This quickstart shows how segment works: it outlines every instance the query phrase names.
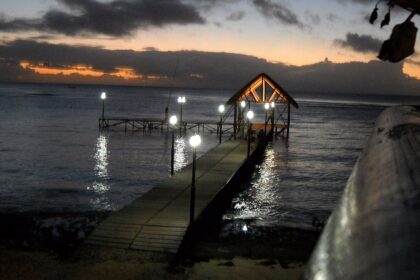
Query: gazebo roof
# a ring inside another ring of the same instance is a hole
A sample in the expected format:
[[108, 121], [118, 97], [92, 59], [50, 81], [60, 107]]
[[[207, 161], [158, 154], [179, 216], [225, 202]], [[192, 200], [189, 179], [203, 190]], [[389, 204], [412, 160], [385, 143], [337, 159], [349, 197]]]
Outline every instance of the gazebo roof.
[[[295, 100], [277, 83], [270, 77], [266, 73], [261, 73], [254, 78], [234, 95], [230, 98], [227, 104], [233, 104], [240, 100], [251, 100], [256, 103], [263, 103], [270, 102], [283, 103], [290, 104], [297, 108], [299, 107]], [[271, 93], [266, 91], [267, 86], [272, 89]], [[262, 87], [261, 93], [258, 92], [258, 88]]]

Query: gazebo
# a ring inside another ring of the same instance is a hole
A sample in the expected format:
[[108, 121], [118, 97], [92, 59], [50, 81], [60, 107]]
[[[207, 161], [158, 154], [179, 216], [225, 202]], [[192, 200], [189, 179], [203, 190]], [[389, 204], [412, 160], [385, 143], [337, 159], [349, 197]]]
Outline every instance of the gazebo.
[[[233, 110], [234, 126], [233, 124], [234, 136], [236, 138], [237, 132], [244, 126], [244, 119], [243, 115], [245, 108], [242, 107], [240, 102], [245, 101], [246, 107], [250, 108], [251, 103], [260, 104], [264, 105], [269, 103], [270, 109], [266, 114], [265, 121], [262, 125], [266, 127], [269, 122], [271, 122], [271, 128], [273, 133], [277, 134], [286, 131], [287, 137], [289, 136], [290, 121], [291, 105], [296, 108], [299, 107], [295, 100], [275, 81], [271, 77], [264, 73], [261, 73], [249, 82], [229, 99], [226, 104], [232, 108], [226, 112], [223, 119], [225, 120], [230, 117]], [[257, 127], [262, 124], [254, 124], [253, 127]], [[281, 131], [277, 132], [278, 128]]]

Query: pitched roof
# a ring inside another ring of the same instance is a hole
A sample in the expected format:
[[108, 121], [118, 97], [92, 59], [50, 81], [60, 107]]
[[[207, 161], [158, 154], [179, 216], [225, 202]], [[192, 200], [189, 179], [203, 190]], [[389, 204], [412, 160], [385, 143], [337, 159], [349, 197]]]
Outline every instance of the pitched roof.
[[[261, 73], [254, 78], [228, 100], [227, 104], [233, 104], [239, 100], [249, 100], [249, 97], [253, 99], [254, 102], [259, 103], [271, 102], [275, 102], [280, 99], [279, 103], [289, 103], [295, 107], [295, 109], [299, 107], [295, 100], [276, 82], [270, 77], [266, 73]], [[269, 97], [265, 89], [267, 85], [273, 90]], [[263, 88], [260, 95], [257, 90], [261, 85]]]

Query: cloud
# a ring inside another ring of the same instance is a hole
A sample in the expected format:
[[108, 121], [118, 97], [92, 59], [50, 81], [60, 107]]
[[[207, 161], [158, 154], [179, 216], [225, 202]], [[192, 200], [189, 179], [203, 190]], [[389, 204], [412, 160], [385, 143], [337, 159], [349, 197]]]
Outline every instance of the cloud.
[[35, 29], [42, 28], [41, 23], [39, 20], [35, 20], [31, 19], [30, 20], [26, 19], [16, 19], [9, 21], [8, 21], [3, 17], [5, 16], [1, 16], [0, 19], [0, 31], [7, 32], [13, 32], [23, 30], [31, 30]]
[[373, 37], [369, 35], [360, 35], [356, 33], [348, 33], [346, 34], [346, 38], [345, 40], [339, 39], [337, 39], [333, 42], [337, 45], [345, 48], [349, 48], [355, 51], [364, 53], [371, 52], [377, 53], [380, 49], [382, 44], [382, 41]]
[[312, 23], [312, 24], [317, 25], [321, 22], [321, 17], [319, 15], [307, 10], [305, 12], [305, 18]]
[[171, 24], [203, 24], [205, 21], [194, 7], [195, 6], [185, 4], [179, 0], [139, 0], [135, 1], [125, 0], [116, 0], [109, 2], [101, 2], [97, 0], [57, 0], [67, 8], [69, 12], [55, 9], [47, 11], [40, 19], [13, 19], [8, 21], [4, 18], [0, 19], [0, 31], [9, 32], [26, 31], [30, 30], [59, 33], [71, 36], [87, 34], [99, 34], [117, 37], [132, 35], [137, 29], [146, 29], [152, 27], [162, 27]]
[[328, 21], [333, 23], [340, 19], [340, 17], [332, 13], [330, 13], [326, 15], [326, 18]]
[[417, 66], [420, 67], [420, 61], [419, 61], [412, 59], [406, 59], [406, 63], [407, 61], [409, 63]]
[[201, 10], [208, 11], [220, 5], [226, 5], [235, 4], [244, 0], [185, 0], [185, 2], [190, 3], [196, 7]]
[[377, 0], [336, 0], [339, 2], [344, 4], [348, 4], [350, 2], [361, 4], [365, 4], [365, 5], [369, 4], [373, 4], [377, 3]]
[[[420, 90], [420, 81], [409, 77], [403, 73], [403, 63], [391, 64], [379, 61], [372, 61], [368, 63], [354, 62], [337, 64], [330, 62], [324, 62], [303, 66], [291, 66], [279, 63], [273, 63], [255, 57], [237, 54], [190, 51], [166, 52], [153, 51], [109, 50], [98, 48], [82, 46], [56, 45], [42, 42], [28, 41], [21, 41], [4, 42], [0, 47], [0, 79], [6, 81], [47, 82], [74, 83], [91, 83], [158, 86], [194, 87], [201, 88], [220, 88], [237, 89], [260, 72], [266, 72], [291, 92], [297, 91], [318, 92], [353, 93], [418, 94]], [[35, 72], [35, 67], [61, 69], [63, 74], [55, 75], [42, 75]], [[72, 74], [65, 76], [66, 70], [76, 72], [75, 69], [82, 69], [87, 73], [95, 73], [91, 75]], [[126, 79], [117, 74], [123, 72], [133, 78]], [[25, 68], [21, 67], [22, 60], [27, 63]]]
[[159, 49], [155, 47], [151, 46], [147, 47], [144, 47], [143, 50], [146, 51], [159, 51]]
[[246, 13], [242, 11], [232, 12], [229, 16], [228, 15], [226, 19], [230, 21], [239, 21], [244, 18], [245, 14]]
[[280, 3], [275, 3], [270, 0], [253, 0], [254, 4], [262, 14], [269, 18], [273, 18], [285, 24], [298, 26], [300, 28], [304, 27], [303, 23], [298, 19], [298, 16], [284, 5]]

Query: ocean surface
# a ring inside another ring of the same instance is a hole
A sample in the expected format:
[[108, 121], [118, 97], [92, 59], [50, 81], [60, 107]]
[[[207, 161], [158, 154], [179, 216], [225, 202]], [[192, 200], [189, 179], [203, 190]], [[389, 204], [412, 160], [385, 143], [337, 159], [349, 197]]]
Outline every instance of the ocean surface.
[[[37, 223], [45, 227], [63, 224], [71, 227], [72, 223], [62, 217], [76, 218], [103, 216], [126, 205], [152, 188], [160, 181], [169, 176], [170, 152], [170, 135], [167, 131], [137, 132], [114, 130], [102, 132], [98, 131], [98, 118], [101, 114], [102, 104], [98, 94], [105, 90], [108, 95], [105, 105], [105, 116], [123, 116], [163, 118], [165, 106], [169, 105], [169, 114], [179, 114], [179, 107], [176, 101], [178, 96], [186, 96], [187, 101], [183, 109], [183, 119], [218, 120], [217, 107], [236, 92], [228, 90], [201, 90], [99, 86], [82, 86], [15, 84], [0, 84], [0, 213], [5, 216], [14, 214], [48, 216]], [[300, 107], [292, 110], [291, 128], [289, 141], [279, 138], [269, 145], [262, 161], [256, 168], [250, 179], [235, 197], [220, 222], [217, 235], [226, 237], [245, 233], [256, 238], [279, 228], [311, 229], [314, 217], [325, 222], [339, 197], [354, 165], [364, 146], [378, 116], [387, 106], [403, 103], [420, 103], [415, 97], [370, 96], [306, 93], [292, 93]], [[191, 162], [191, 151], [187, 139], [188, 135], [177, 135], [176, 142], [175, 169], [179, 169]], [[203, 143], [198, 150], [198, 157], [216, 145], [218, 141], [216, 134], [204, 133]]]

